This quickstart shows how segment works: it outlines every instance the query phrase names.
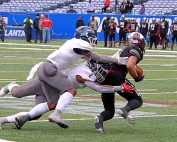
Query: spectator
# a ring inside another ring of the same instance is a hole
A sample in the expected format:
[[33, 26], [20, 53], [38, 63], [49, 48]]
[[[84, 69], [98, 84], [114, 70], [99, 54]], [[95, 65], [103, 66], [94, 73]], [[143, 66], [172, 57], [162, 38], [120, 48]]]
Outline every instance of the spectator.
[[77, 13], [73, 8], [72, 4], [70, 7], [70, 11], [69, 9], [66, 13]]
[[48, 18], [48, 15], [46, 15], [44, 19], [43, 19], [41, 23], [41, 27], [43, 28], [43, 42], [41, 43], [45, 44], [47, 40], [47, 43], [50, 43], [50, 29], [53, 25], [52, 21]]
[[3, 19], [3, 18], [0, 14], [0, 37], [2, 42], [4, 42], [4, 33], [6, 28], [6, 24], [4, 20]]
[[114, 44], [114, 48], [116, 43], [115, 37], [117, 24], [115, 23], [115, 19], [113, 16], [110, 20], [110, 22], [108, 26], [109, 26], [109, 35], [110, 33], [109, 38], [109, 47], [112, 47], [112, 41]]
[[105, 20], [104, 20], [102, 25], [102, 29], [104, 32], [104, 47], [107, 47], [107, 39], [109, 35], [109, 19], [110, 21], [109, 15], [107, 15]]
[[26, 42], [29, 43], [33, 43], [31, 41], [31, 37], [32, 35], [31, 34], [33, 22], [31, 19], [31, 17], [29, 14], [28, 17], [25, 19], [24, 19], [23, 23], [24, 21], [24, 29], [26, 37]]
[[[92, 28], [94, 31], [97, 38], [97, 32], [98, 22], [95, 18], [94, 14], [92, 14], [92, 18], [88, 21], [88, 26]], [[96, 43], [97, 45], [97, 40]]]
[[102, 12], [104, 12], [105, 13], [107, 8], [110, 6], [110, 0], [105, 0], [104, 5], [103, 9], [102, 7]]
[[94, 11], [94, 6], [92, 2], [91, 4], [91, 0], [89, 0], [89, 1], [86, 5], [86, 9], [87, 13], [93, 13]]
[[42, 43], [42, 38], [43, 38], [42, 34], [42, 30], [41, 23], [44, 18], [45, 18], [44, 15], [45, 14], [42, 14], [40, 15], [39, 24], [38, 26], [40, 30], [40, 43]]
[[131, 13], [133, 8], [134, 8], [134, 7], [133, 3], [128, 0], [127, 3], [126, 8], [127, 6], [127, 13]]
[[79, 16], [77, 21], [76, 24], [76, 29], [81, 26], [84, 26], [84, 23], [81, 16]]
[[140, 8], [139, 14], [144, 15], [145, 13], [145, 7], [143, 3], [141, 5], [141, 10]]
[[120, 12], [123, 13], [127, 13], [127, 6], [125, 1], [123, 1], [120, 7]]
[[120, 6], [118, 1], [117, 0], [115, 1], [114, 10], [115, 14], [119, 14], [120, 12]]
[[35, 33], [35, 38], [34, 36], [35, 43], [37, 43], [37, 39], [38, 33], [40, 35], [39, 22], [39, 17], [40, 19], [39, 14], [36, 14], [36, 19], [35, 17], [33, 25]]

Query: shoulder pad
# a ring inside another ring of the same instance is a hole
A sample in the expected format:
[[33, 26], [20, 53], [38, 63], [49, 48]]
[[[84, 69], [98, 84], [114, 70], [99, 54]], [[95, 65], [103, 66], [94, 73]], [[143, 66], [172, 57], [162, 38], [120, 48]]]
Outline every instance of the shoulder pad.
[[140, 54], [140, 52], [135, 49], [131, 49], [129, 52], [133, 55], [137, 57], [139, 59], [137, 60], [142, 60], [142, 58]]

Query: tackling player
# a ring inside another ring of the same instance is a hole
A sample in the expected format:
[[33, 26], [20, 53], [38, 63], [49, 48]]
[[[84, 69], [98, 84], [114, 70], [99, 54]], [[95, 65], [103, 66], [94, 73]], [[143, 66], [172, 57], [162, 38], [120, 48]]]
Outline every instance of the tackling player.
[[[136, 66], [142, 59], [143, 61], [143, 54], [145, 50], [145, 40], [142, 34], [141, 34], [137, 32], [132, 32], [128, 37], [128, 46], [123, 49], [120, 54], [121, 57], [129, 57], [129, 59], [126, 65], [121, 65], [113, 64], [109, 65], [109, 73], [108, 75], [103, 82], [100, 82], [100, 84], [119, 85], [123, 83], [128, 72], [136, 82], [139, 82], [143, 80], [144, 76], [143, 74], [140, 78], [137, 73]], [[104, 111], [100, 113], [100, 115], [99, 116], [95, 116], [94, 121], [95, 119], [95, 125], [96, 131], [100, 132], [104, 132], [103, 122], [111, 119], [114, 117], [115, 109], [115, 100], [114, 102], [115, 97], [115, 93], [107, 93], [109, 94], [102, 93], [101, 95], [103, 104], [104, 106]], [[141, 97], [131, 82], [128, 83], [134, 88], [134, 92], [131, 94], [124, 92], [125, 93], [119, 92], [117, 93], [128, 101], [128, 102], [126, 106], [122, 108], [118, 109], [118, 114], [119, 114], [124, 118], [126, 119], [128, 123], [132, 124], [136, 124], [133, 118], [129, 113], [130, 111], [138, 108], [141, 107], [143, 102]]]
[[[34, 120], [40, 118], [41, 115], [49, 111], [50, 110], [46, 108], [39, 108], [37, 105], [41, 103], [46, 103], [47, 100], [40, 84], [40, 82], [38, 78], [34, 78], [34, 79], [30, 80], [32, 78], [35, 72], [40, 64], [38, 64], [34, 66], [30, 72], [30, 75], [26, 78], [30, 81], [21, 86], [15, 83], [10, 83], [16, 85], [11, 89], [11, 93], [13, 97], [15, 97], [19, 98], [36, 94], [34, 107], [35, 106], [37, 106], [28, 112], [21, 112], [14, 115], [0, 118], [0, 129], [2, 129], [2, 125], [5, 123], [14, 123], [16, 117], [22, 121], [23, 121], [23, 124], [21, 122], [21, 125], [17, 124], [17, 128], [20, 129], [27, 120]], [[100, 85], [99, 83], [95, 82], [97, 78], [97, 80], [102, 82], [105, 78], [108, 73], [100, 64], [94, 64], [94, 67], [96, 70], [92, 72], [90, 69], [89, 64], [85, 63], [80, 64], [66, 71], [65, 73], [72, 82], [77, 89], [79, 88], [83, 88], [88, 87], [92, 89], [101, 93], [110, 93], [119, 91], [128, 92], [133, 92], [133, 88], [125, 83], [127, 82], [124, 83], [120, 86]], [[30, 119], [26, 120], [21, 118], [21, 117], [25, 117], [26, 115], [30, 115]], [[57, 99], [56, 102], [57, 104]]]
[[[89, 27], [85, 26], [82, 26], [76, 29], [74, 38], [65, 42], [59, 49], [55, 51], [47, 57], [47, 60], [41, 64], [38, 70], [38, 78], [42, 87], [44, 93], [47, 99], [47, 102], [36, 105], [34, 109], [38, 110], [42, 110], [42, 114], [47, 111], [55, 109], [53, 113], [48, 117], [49, 121], [57, 124], [61, 127], [63, 128], [67, 128], [68, 126], [60, 117], [61, 113], [63, 112], [65, 107], [69, 104], [73, 97], [76, 95], [77, 91], [73, 84], [68, 78], [68, 77], [60, 71], [64, 69], [71, 65], [74, 65], [80, 58], [87, 57], [94, 59], [103, 63], [118, 63], [122, 62], [126, 65], [126, 61], [119, 57], [115, 58], [109, 57], [104, 55], [100, 55], [92, 52], [92, 47], [95, 43], [97, 39], [95, 34], [93, 30]], [[7, 93], [12, 90], [13, 87], [18, 87], [17, 85], [12, 83], [2, 88], [0, 92], [0, 96]], [[31, 119], [32, 116], [28, 113], [26, 116], [17, 118], [17, 127], [23, 125], [27, 120]], [[58, 93], [61, 92], [65, 92], [60, 98], [60, 100]], [[56, 105], [56, 100], [58, 100], [58, 102]]]

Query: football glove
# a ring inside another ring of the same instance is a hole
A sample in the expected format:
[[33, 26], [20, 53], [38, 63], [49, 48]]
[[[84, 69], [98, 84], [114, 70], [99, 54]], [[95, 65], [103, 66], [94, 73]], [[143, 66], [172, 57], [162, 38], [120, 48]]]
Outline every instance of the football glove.
[[133, 93], [134, 89], [132, 86], [128, 85], [127, 81], [126, 81], [121, 85], [122, 91], [122, 92], [129, 93]]
[[139, 82], [143, 80], [145, 76], [144, 74], [143, 76], [139, 77], [139, 76], [135, 78], [134, 77], [135, 82]]

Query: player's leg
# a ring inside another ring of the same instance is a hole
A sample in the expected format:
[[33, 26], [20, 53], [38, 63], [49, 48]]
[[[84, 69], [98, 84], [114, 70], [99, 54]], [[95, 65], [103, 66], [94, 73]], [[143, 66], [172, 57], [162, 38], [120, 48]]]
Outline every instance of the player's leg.
[[0, 131], [2, 129], [2, 125], [6, 123], [15, 123], [15, 118], [20, 115], [24, 115], [28, 113], [26, 112], [19, 112], [21, 113], [17, 113], [17, 114], [5, 117], [0, 117]]
[[119, 47], [120, 49], [122, 38], [123, 38], [122, 33], [123, 32], [119, 31]]
[[174, 33], [172, 36], [172, 39], [171, 50], [173, 50], [174, 43], [175, 37]]
[[113, 46], [114, 48], [116, 44], [115, 33], [113, 33], [113, 40], [114, 44]]
[[157, 49], [157, 36], [154, 36], [154, 41], [155, 49]]
[[126, 32], [123, 32], [123, 36], [122, 39], [123, 37], [124, 46], [125, 48], [126, 44]]
[[[61, 114], [64, 110], [66, 106], [70, 103], [72, 99], [76, 94], [77, 90], [74, 87], [73, 83], [69, 80], [67, 76], [57, 69], [53, 64], [49, 62], [42, 63], [38, 70], [38, 76], [41, 82], [42, 87], [44, 92], [46, 96], [48, 101], [48, 105], [51, 110], [53, 108], [55, 104], [50, 103], [50, 99], [54, 99], [57, 100], [58, 102], [56, 108], [53, 113], [49, 116], [49, 120], [57, 124], [63, 128], [67, 128], [68, 126], [64, 123], [60, 117]], [[60, 90], [62, 92], [66, 92], [60, 97], [59, 102], [58, 99], [55, 99], [58, 95], [56, 97], [56, 90]], [[49, 91], [50, 88], [50, 93]], [[52, 88], [53, 86], [53, 90]], [[55, 94], [52, 94], [53, 93]]]
[[153, 36], [150, 35], [150, 45], [149, 49], [152, 49], [152, 46], [154, 41], [153, 40]]
[[6, 95], [6, 94], [10, 92], [11, 93], [13, 97], [21, 98], [22, 97], [29, 96], [37, 94], [44, 94], [40, 84], [40, 82], [38, 78], [35, 78], [31, 80], [21, 86], [20, 86], [14, 82], [12, 82], [4, 87], [0, 90], [0, 96], [2, 97]]
[[110, 33], [109, 38], [109, 47], [112, 47], [112, 33]]
[[119, 92], [119, 95], [126, 99], [128, 102], [126, 106], [122, 108], [118, 109], [118, 114], [119, 114], [127, 120], [127, 122], [133, 125], [135, 124], [135, 122], [133, 118], [129, 113], [130, 111], [138, 108], [142, 106], [143, 102], [141, 97], [138, 93], [134, 86], [130, 81], [129, 83], [134, 89], [134, 90], [133, 94], [127, 93], [125, 93]]
[[49, 108], [47, 104], [47, 99], [45, 95], [43, 94], [39, 95], [36, 95], [35, 99], [34, 108], [33, 108], [28, 112], [25, 114], [21, 115], [17, 115], [15, 118], [15, 124], [17, 129], [21, 129], [22, 126], [28, 121], [39, 119], [43, 114], [49, 111]]
[[[104, 93], [100, 96], [102, 97], [102, 101], [104, 106], [104, 111], [100, 113], [100, 115], [99, 116], [95, 116], [95, 125], [96, 131], [100, 132], [104, 132], [103, 123], [105, 121], [112, 119], [114, 117], [115, 109], [114, 98], [115, 100], [115, 94], [113, 93]], [[107, 76], [105, 81], [101, 83], [104, 85], [112, 85], [114, 86], [123, 84], [118, 80], [125, 80], [124, 76], [119, 74], [119, 73], [115, 71], [113, 72]]]

